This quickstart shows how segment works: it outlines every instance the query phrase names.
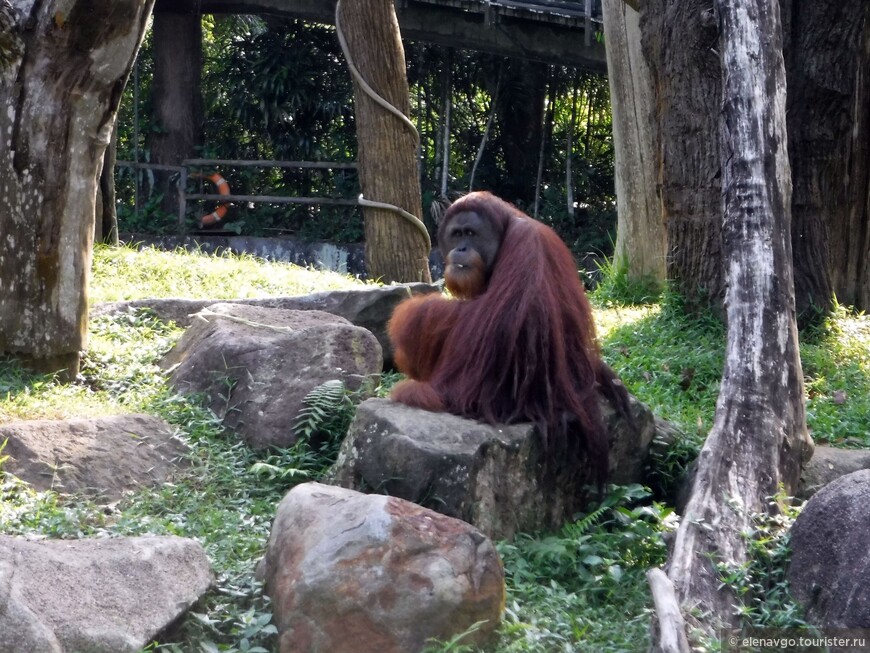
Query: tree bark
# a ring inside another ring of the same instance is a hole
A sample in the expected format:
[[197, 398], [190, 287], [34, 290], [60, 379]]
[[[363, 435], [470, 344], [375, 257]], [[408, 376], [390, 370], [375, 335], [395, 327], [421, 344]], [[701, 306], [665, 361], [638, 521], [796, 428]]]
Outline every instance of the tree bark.
[[[364, 91], [358, 80], [354, 77], [354, 96], [359, 152], [359, 173], [361, 188], [366, 199], [394, 205], [417, 217], [422, 216], [422, 204], [416, 156], [418, 138], [415, 133], [396, 116], [388, 112]], [[346, 40], [350, 58], [363, 78], [384, 100], [406, 116], [410, 115], [410, 100], [404, 53], [394, 6], [391, 0], [341, 0], [339, 11], [341, 29]], [[429, 249], [426, 238], [416, 226], [393, 211], [365, 208], [365, 258], [369, 275], [384, 282], [431, 281], [428, 264]]]
[[[870, 5], [862, 0], [828, 1], [809, 3], [781, 0], [788, 87], [788, 143], [794, 184], [792, 233], [797, 307], [800, 315], [830, 310], [834, 300], [870, 310]], [[642, 44], [653, 77], [655, 162], [661, 214], [667, 228], [668, 272], [691, 305], [721, 306], [724, 296], [724, 272], [721, 262], [721, 234], [716, 205], [720, 184], [720, 160], [715, 130], [721, 85], [716, 73], [716, 28], [710, 0], [649, 0], [642, 5]], [[631, 120], [620, 116], [618, 101], [613, 102], [617, 156], [625, 151], [616, 132]], [[616, 260], [621, 260], [623, 241], [618, 239]], [[635, 165], [639, 165], [640, 154], [631, 154]], [[625, 243], [630, 255], [636, 248]]]
[[0, 68], [0, 134], [0, 194], [4, 199], [4, 209], [0, 214], [0, 290], [0, 352], [14, 354], [37, 369], [66, 372], [69, 377], [78, 373], [79, 354], [86, 344], [87, 310], [87, 285], [91, 261], [97, 180], [103, 154], [108, 144], [121, 94], [146, 26], [153, 0], [124, 0], [102, 3], [85, 0], [15, 0], [11, 5], [16, 15], [12, 30], [21, 43], [21, 55]]
[[710, 636], [723, 626], [735, 626], [740, 599], [722, 584], [716, 563], [735, 570], [747, 561], [746, 533], [752, 529], [752, 515], [769, 512], [769, 498], [777, 493], [780, 482], [790, 496], [796, 489], [802, 464], [813, 448], [806, 429], [802, 370], [799, 357], [792, 272], [791, 227], [791, 178], [787, 153], [785, 79], [779, 6], [764, 0], [718, 0], [723, 98], [720, 143], [722, 154], [722, 243], [727, 276], [727, 343], [726, 360], [714, 424], [700, 455], [691, 495], [678, 531], [668, 570], [686, 617]]
[[618, 225], [614, 256], [614, 267], [632, 281], [659, 289], [663, 287], [667, 273], [667, 234], [659, 201], [656, 195], [656, 150], [654, 138], [654, 94], [650, 69], [641, 50], [640, 14], [621, 0], [603, 0], [603, 15], [610, 90], [615, 160], [615, 179], [618, 214]]
[[788, 84], [789, 146], [794, 189], [792, 232], [798, 314], [831, 310], [835, 293], [839, 302], [870, 311], [870, 172], [870, 5], [864, 0], [820, 0], [809, 3], [782, 0], [783, 21], [790, 39], [786, 45]]
[[654, 161], [661, 213], [666, 230], [669, 256], [667, 266], [668, 273], [687, 300], [687, 304], [720, 306], [725, 293], [721, 251], [721, 161], [718, 137], [718, 120], [721, 101], [720, 63], [717, 49], [717, 32], [711, 0], [648, 0], [642, 5], [641, 24], [643, 52], [650, 66], [655, 93], [654, 136], [657, 147]]
[[547, 68], [545, 64], [527, 61], [509, 60], [506, 64], [505, 77], [508, 81], [504, 86], [497, 106], [499, 127], [495, 141], [503, 155], [506, 175], [506, 180], [498, 190], [498, 194], [509, 201], [529, 207], [534, 200], [537, 160], [528, 154], [535, 151], [540, 142], [544, 121], [544, 111], [547, 86]]
[[[175, 4], [171, 12], [155, 11], [153, 26], [154, 60], [153, 88], [154, 116], [158, 129], [150, 134], [149, 143], [152, 163], [167, 165], [180, 165], [183, 160], [196, 156], [196, 147], [202, 144], [203, 104], [201, 93], [202, 55], [202, 28], [198, 2], [186, 0]], [[178, 192], [176, 180], [170, 172], [154, 171], [154, 189], [163, 195], [161, 207], [164, 212], [174, 214], [178, 211]]]

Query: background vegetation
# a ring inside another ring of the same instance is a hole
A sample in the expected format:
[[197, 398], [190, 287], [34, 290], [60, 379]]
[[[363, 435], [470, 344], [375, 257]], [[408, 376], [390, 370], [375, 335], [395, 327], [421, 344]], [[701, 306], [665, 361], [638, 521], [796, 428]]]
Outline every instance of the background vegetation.
[[[446, 188], [448, 195], [469, 190], [472, 171], [493, 107], [496, 113], [474, 176], [474, 188], [490, 190], [533, 214], [542, 137], [544, 142], [538, 213], [580, 254], [610, 252], [616, 220], [608, 85], [605, 77], [562, 67], [530, 63], [409, 41], [406, 45], [413, 119], [421, 134], [420, 175], [427, 221], [433, 203]], [[202, 87], [205, 117], [201, 158], [355, 162], [356, 140], [350, 77], [332, 27], [273, 17], [233, 16], [203, 16], [204, 65]], [[362, 221], [358, 210], [327, 207], [314, 208], [261, 204], [231, 208], [226, 227], [249, 236], [292, 234], [309, 239], [354, 242], [362, 239]], [[355, 172], [282, 169], [227, 168], [221, 170], [235, 194], [353, 197], [359, 192]], [[125, 90], [118, 122], [118, 159], [148, 161], [149, 135], [160, 129], [154, 122], [152, 97], [153, 45], [150, 32], [138, 57], [136, 73]], [[117, 175], [120, 232], [175, 233], [178, 217], [162, 212], [148, 173], [140, 179], [137, 211], [135, 179], [130, 169], [121, 167]], [[449, 99], [450, 125], [447, 180], [442, 180], [444, 165], [444, 127]], [[570, 156], [574, 205], [568, 206], [566, 166]], [[189, 225], [206, 209], [190, 206]]]
[[[91, 321], [91, 342], [78, 383], [62, 384], [51, 377], [30, 375], [10, 361], [0, 363], [0, 421], [138, 412], [152, 413], [172, 423], [191, 448], [191, 465], [174, 483], [131, 493], [118, 504], [100, 505], [83, 497], [35, 491], [0, 470], [0, 533], [64, 538], [151, 533], [193, 537], [205, 545], [218, 577], [218, 586], [176, 629], [163, 635], [149, 649], [188, 653], [196, 651], [269, 651], [275, 639], [267, 600], [252, 573], [263, 552], [276, 505], [292, 485], [319, 478], [334, 453], [334, 446], [312, 448], [304, 441], [291, 449], [257, 453], [221, 429], [219, 421], [195, 399], [171, 392], [157, 363], [183, 331], [142, 312], [97, 318]], [[665, 561], [665, 539], [674, 525], [672, 493], [711, 424], [723, 355], [722, 326], [709, 316], [686, 317], [678, 299], [670, 296], [646, 305], [626, 305], [603, 284], [593, 298], [605, 355], [634, 394], [682, 431], [677, 444], [653, 462], [649, 490], [638, 486], [613, 488], [605, 500], [556, 533], [528, 533], [499, 544], [508, 579], [508, 603], [500, 638], [486, 653], [525, 653], [646, 651], [650, 604], [644, 573], [648, 567]], [[93, 301], [177, 295], [218, 298], [266, 296], [356, 285], [353, 279], [245, 257], [214, 257], [193, 253], [97, 248], [94, 266]], [[802, 347], [808, 393], [808, 416], [816, 441], [869, 448], [868, 401], [870, 394], [870, 319], [841, 310], [807, 337]], [[746, 624], [792, 626], [803, 624], [782, 580], [788, 553], [786, 527], [794, 513], [786, 513], [779, 521], [759, 520], [751, 564], [739, 570], [723, 570], [723, 581], [739, 587]], [[432, 651], [468, 651], [459, 640], [432, 644]], [[344, 425], [353, 402], [341, 400]], [[385, 374], [379, 391], [384, 392], [395, 377]]]

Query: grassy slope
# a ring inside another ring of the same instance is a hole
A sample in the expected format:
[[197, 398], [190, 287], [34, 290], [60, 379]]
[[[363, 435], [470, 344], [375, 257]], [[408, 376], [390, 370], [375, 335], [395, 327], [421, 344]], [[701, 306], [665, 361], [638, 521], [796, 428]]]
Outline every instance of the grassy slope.
[[[150, 533], [192, 536], [205, 544], [219, 576], [219, 587], [178, 630], [161, 639], [160, 651], [267, 651], [273, 642], [267, 602], [251, 575], [265, 543], [274, 507], [291, 485], [317, 477], [325, 462], [321, 455], [302, 446], [263, 458], [221, 432], [215, 418], [194, 401], [171, 394], [156, 363], [182, 332], [144, 314], [101, 318], [91, 322], [91, 344], [84, 361], [82, 383], [61, 386], [48, 377], [32, 377], [10, 363], [0, 363], [0, 421], [140, 411], [154, 413], [173, 423], [192, 448], [191, 471], [175, 483], [133, 494], [118, 505], [107, 507], [51, 493], [35, 493], [8, 476], [2, 479], [0, 532], [58, 537]], [[492, 651], [507, 652], [603, 651], [641, 651], [646, 649], [649, 602], [643, 574], [647, 566], [663, 561], [662, 522], [669, 519], [669, 509], [647, 500], [641, 488], [627, 488], [612, 494], [603, 508], [565, 527], [560, 533], [518, 537], [513, 543], [500, 543], [508, 574], [509, 597], [503, 635]], [[656, 465], [656, 483], [670, 489], [711, 424], [722, 360], [723, 327], [710, 318], [686, 318], [675, 301], [641, 308], [615, 307], [598, 298], [597, 318], [605, 355], [635, 394], [688, 436]], [[353, 279], [243, 258], [121, 249], [96, 251], [91, 301], [163, 296], [229, 298], [303, 293], [357, 284]], [[808, 415], [816, 439], [851, 446], [870, 446], [870, 320], [841, 312], [801, 345], [809, 394]], [[461, 645], [444, 645], [440, 650], [462, 651]]]

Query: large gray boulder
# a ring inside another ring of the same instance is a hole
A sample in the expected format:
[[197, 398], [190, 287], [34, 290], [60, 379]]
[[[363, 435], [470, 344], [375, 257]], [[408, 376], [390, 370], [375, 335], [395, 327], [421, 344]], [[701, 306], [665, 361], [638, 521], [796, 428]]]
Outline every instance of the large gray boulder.
[[144, 308], [154, 311], [161, 320], [175, 322], [178, 326], [187, 327], [191, 325], [195, 314], [207, 307], [219, 303], [242, 304], [266, 308], [274, 308], [286, 310], [317, 310], [337, 315], [372, 332], [381, 345], [386, 363], [392, 366], [392, 352], [385, 327], [397, 304], [413, 295], [440, 292], [440, 286], [434, 284], [412, 283], [386, 286], [373, 286], [352, 290], [341, 290], [316, 293], [310, 295], [253, 299], [225, 300], [201, 300], [177, 298], [149, 299], [102, 303], [91, 309], [91, 318]]
[[0, 653], [135, 653], [171, 624], [205, 593], [214, 581], [203, 547], [192, 540], [173, 537], [146, 537], [33, 542], [6, 536], [0, 538]]
[[238, 433], [254, 448], [291, 446], [297, 439], [293, 427], [306, 396], [311, 390], [329, 380], [342, 380], [348, 388], [357, 389], [366, 378], [380, 373], [383, 365], [380, 344], [370, 332], [337, 316], [319, 311], [294, 311], [239, 304], [213, 304], [201, 311], [177, 344], [161, 361], [162, 368], [171, 370], [170, 384], [181, 393], [205, 393], [211, 409], [223, 420], [224, 425]]
[[[444, 514], [469, 522], [494, 539], [511, 538], [515, 533], [557, 528], [571, 517], [576, 508], [577, 484], [584, 481], [582, 475], [570, 478], [545, 478], [540, 463], [540, 440], [533, 425], [491, 426], [445, 413], [426, 412], [384, 399], [370, 399], [360, 405], [335, 464], [327, 476], [328, 482], [363, 491], [388, 493], [431, 508]], [[609, 482], [623, 484], [643, 481], [646, 460], [655, 431], [654, 418], [648, 409], [632, 398], [631, 406], [636, 428], [631, 426], [602, 399], [602, 408], [608, 427], [611, 446]]]
[[175, 429], [158, 418], [143, 413], [87, 419], [15, 421], [0, 425], [0, 441], [9, 440], [2, 454], [10, 456], [4, 464], [5, 469], [40, 490], [52, 489], [64, 493], [82, 492], [112, 500], [121, 497], [124, 492], [144, 486], [151, 487], [163, 484], [177, 467], [186, 465], [187, 446], [175, 437]]
[[364, 495], [350, 490], [308, 482], [291, 490], [280, 503], [260, 573], [272, 602], [274, 623], [279, 627], [279, 653], [420, 653], [429, 638], [448, 639], [483, 620], [482, 627], [462, 643], [482, 643], [498, 626], [505, 599], [503, 570], [493, 543], [471, 526], [399, 499], [380, 495]]
[[812, 457], [805, 464], [803, 468], [797, 497], [804, 500], [808, 499], [826, 485], [840, 477], [862, 469], [870, 469], [870, 451], [863, 449], [843, 449], [819, 445], [816, 445]]
[[870, 628], [870, 547], [867, 542], [870, 531], [870, 470], [861, 470], [836, 479], [816, 493], [806, 504], [791, 529], [792, 557], [788, 574], [792, 596], [805, 607], [808, 621], [823, 628]]

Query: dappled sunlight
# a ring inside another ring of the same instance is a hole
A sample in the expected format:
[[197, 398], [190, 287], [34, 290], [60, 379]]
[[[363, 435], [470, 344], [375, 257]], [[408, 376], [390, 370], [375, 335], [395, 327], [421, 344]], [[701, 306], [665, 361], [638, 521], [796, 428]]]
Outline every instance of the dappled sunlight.
[[803, 339], [801, 345], [801, 356], [807, 401], [806, 405], [808, 426], [814, 439], [819, 443], [848, 447], [870, 447], [870, 317], [838, 307], [832, 317], [828, 318], [823, 326]]
[[49, 377], [29, 377], [16, 368], [3, 367], [0, 372], [0, 424], [21, 420], [57, 420], [84, 417], [97, 417], [117, 414], [125, 412], [125, 408], [110, 397], [102, 393], [96, 393], [90, 388], [84, 385], [57, 382]]
[[300, 267], [289, 263], [268, 261], [249, 255], [224, 254], [214, 255], [202, 252], [189, 252], [184, 250], [166, 251], [154, 248], [112, 247], [99, 246], [95, 249], [91, 285], [89, 291], [91, 305], [102, 302], [167, 297], [184, 297], [190, 299], [245, 299], [275, 296], [303, 295], [322, 291], [364, 287], [363, 282], [349, 275]]
[[614, 329], [627, 326], [659, 314], [662, 307], [658, 304], [622, 306], [613, 305], [605, 307], [593, 305], [593, 316], [595, 320], [598, 339], [604, 341]]

